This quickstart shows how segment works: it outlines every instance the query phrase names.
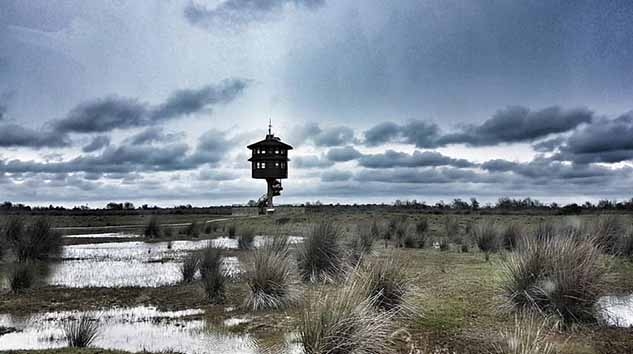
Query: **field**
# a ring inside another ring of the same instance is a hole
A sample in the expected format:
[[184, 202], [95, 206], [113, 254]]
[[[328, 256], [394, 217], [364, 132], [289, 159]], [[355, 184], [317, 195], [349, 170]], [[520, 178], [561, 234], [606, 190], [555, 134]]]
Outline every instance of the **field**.
[[[313, 226], [323, 220], [331, 221], [340, 228], [340, 243], [344, 244], [358, 232], [358, 225], [387, 224], [389, 220], [404, 218], [412, 225], [421, 220], [427, 220], [426, 248], [398, 248], [395, 240], [374, 239], [370, 253], [363, 258], [365, 262], [385, 262], [389, 258], [404, 262], [411, 285], [406, 297], [408, 313], [396, 316], [392, 339], [396, 348], [403, 353], [491, 353], [502, 339], [502, 333], [514, 330], [515, 315], [503, 306], [503, 265], [512, 255], [510, 251], [492, 252], [490, 256], [479, 250], [472, 236], [472, 224], [493, 222], [498, 225], [517, 223], [527, 228], [533, 228], [544, 222], [579, 224], [596, 220], [596, 215], [568, 216], [540, 215], [480, 215], [476, 213], [461, 215], [372, 211], [333, 213], [290, 213], [282, 215], [254, 217], [230, 217], [214, 215], [161, 215], [161, 224], [185, 224], [195, 220], [201, 227], [195, 235], [187, 234], [185, 225], [173, 226], [172, 234], [150, 241], [159, 244], [147, 252], [157, 254], [155, 249], [168, 245], [157, 257], [143, 263], [143, 267], [164, 266], [196, 250], [183, 248], [205, 239], [227, 238], [230, 228], [235, 228], [238, 238], [242, 230], [251, 229], [258, 235], [308, 236]], [[104, 313], [112, 309], [129, 308], [155, 308], [156, 314], [142, 319], [166, 327], [183, 320], [183, 328], [200, 322], [207, 332], [220, 333], [227, 343], [247, 338], [254, 343], [256, 352], [293, 351], [300, 346], [296, 333], [304, 312], [303, 304], [337, 289], [341, 283], [307, 283], [296, 279], [295, 284], [301, 299], [299, 303], [282, 309], [254, 311], [242, 305], [249, 291], [247, 283], [239, 275], [227, 281], [225, 303], [217, 304], [209, 301], [199, 281], [162, 283], [155, 286], [63, 286], [42, 282], [16, 295], [5, 288], [0, 303], [0, 313], [6, 318], [25, 318], [38, 313], [85, 312]], [[597, 354], [633, 352], [633, 329], [596, 323], [567, 326], [547, 326], [544, 338], [559, 353], [578, 353]], [[603, 255], [602, 261], [609, 266], [602, 295], [633, 295], [633, 264], [628, 257]], [[55, 217], [53, 223], [55, 227], [132, 225], [146, 225], [149, 217], [119, 215], [110, 217]], [[143, 241], [142, 238], [64, 238], [65, 244], [82, 252], [101, 243]], [[240, 267], [247, 267], [253, 260], [254, 249], [226, 249], [222, 256], [238, 259]], [[92, 349], [35, 349], [39, 353], [119, 353]], [[163, 349], [141, 348], [150, 352], [169, 352], [173, 347], [166, 345]], [[633, 225], [633, 217], [622, 214], [621, 219], [628, 226]], [[290, 250], [292, 260], [296, 258], [298, 244], [293, 244]], [[61, 263], [84, 260], [66, 259], [61, 255]], [[165, 312], [183, 313], [170, 318]], [[103, 232], [100, 228], [80, 233]], [[4, 273], [8, 273], [8, 264], [3, 264]], [[111, 262], [137, 262], [126, 259]], [[39, 329], [55, 333], [53, 328]], [[235, 349], [235, 353], [251, 351]], [[131, 229], [140, 232], [142, 226]], [[201, 310], [188, 313], [192, 309]]]

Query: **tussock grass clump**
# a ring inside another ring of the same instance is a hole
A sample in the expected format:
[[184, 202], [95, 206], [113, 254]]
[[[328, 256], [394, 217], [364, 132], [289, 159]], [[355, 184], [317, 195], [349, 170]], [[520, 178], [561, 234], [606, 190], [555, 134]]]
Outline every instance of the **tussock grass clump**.
[[145, 238], [153, 239], [158, 238], [162, 236], [161, 228], [158, 216], [154, 215], [152, 215], [149, 220], [144, 229], [143, 234]]
[[4, 238], [15, 255], [17, 261], [21, 263], [30, 261], [45, 260], [51, 256], [61, 253], [62, 239], [62, 234], [52, 229], [49, 219], [45, 217], [37, 217], [32, 224], [26, 225], [23, 218], [17, 217], [12, 217], [7, 222], [4, 229]]
[[478, 247], [481, 251], [485, 253], [485, 257], [487, 262], [489, 259], [489, 254], [492, 252], [497, 252], [499, 248], [499, 240], [498, 231], [496, 225], [492, 222], [487, 222], [483, 221], [473, 225], [472, 229], [473, 237]]
[[374, 240], [374, 235], [371, 230], [370, 226], [366, 224], [362, 224], [357, 226], [357, 232], [350, 237], [346, 243], [346, 247], [348, 255], [348, 259], [353, 266], [359, 263], [365, 255], [367, 255], [371, 253]]
[[448, 239], [452, 239], [458, 237], [459, 235], [459, 222], [457, 218], [457, 217], [450, 215], [446, 215], [443, 220], [443, 224], [446, 235], [445, 235]]
[[35, 267], [31, 264], [25, 263], [18, 263], [10, 266], [8, 274], [9, 285], [12, 292], [16, 294], [21, 292], [32, 287], [35, 281], [36, 275], [36, 271]]
[[514, 251], [518, 246], [520, 240], [523, 234], [523, 228], [518, 223], [512, 222], [505, 226], [501, 232], [501, 242], [504, 249], [510, 251]]
[[508, 306], [518, 312], [525, 311], [536, 311], [558, 317], [564, 325], [577, 322], [596, 322], [596, 304], [603, 291], [607, 269], [602, 261], [599, 248], [595, 246], [591, 239], [581, 239], [570, 237], [554, 237], [549, 239], [539, 240], [528, 238], [523, 239], [517, 252], [511, 254], [503, 264], [503, 275], [502, 290]]
[[69, 347], [76, 347], [81, 348], [88, 347], [98, 336], [100, 327], [98, 320], [92, 319], [88, 316], [84, 314], [78, 320], [66, 322], [63, 328], [64, 334]]
[[620, 216], [607, 214], [599, 216], [597, 220], [590, 226], [590, 231], [594, 237], [597, 245], [606, 253], [612, 255], [617, 255], [621, 253], [625, 234], [626, 234], [626, 228]]
[[280, 309], [285, 308], [296, 302], [297, 297], [292, 288], [292, 269], [289, 257], [287, 238], [278, 237], [276, 240], [267, 241], [264, 245], [254, 252], [252, 259], [252, 263], [245, 274], [245, 279], [248, 286], [248, 293], [244, 305], [247, 308], [255, 311], [269, 309]]
[[211, 247], [207, 247], [202, 252], [200, 258], [200, 263], [199, 267], [202, 280], [202, 285], [206, 293], [209, 300], [213, 303], [223, 303], [225, 294], [225, 290], [226, 276], [222, 269], [222, 251], [219, 249]]
[[239, 249], [246, 250], [252, 249], [253, 247], [255, 232], [253, 228], [242, 228], [240, 234], [239, 240], [238, 241], [238, 245]]
[[194, 253], [189, 253], [185, 258], [180, 268], [181, 273], [183, 282], [188, 283], [192, 282], [194, 280], [195, 276], [198, 271], [200, 267], [200, 258], [198, 254]]
[[391, 335], [394, 331], [392, 319], [394, 313], [387, 311], [375, 312], [375, 299], [366, 297], [366, 289], [359, 278], [352, 278], [345, 286], [333, 292], [321, 294], [308, 302], [303, 312], [299, 328], [299, 340], [306, 354], [318, 354], [391, 353], [395, 352], [391, 340]]
[[228, 237], [232, 239], [235, 238], [237, 229], [236, 225], [234, 223], [229, 225], [228, 224], [227, 231]]
[[515, 315], [514, 325], [512, 329], [507, 331], [502, 332], [501, 337], [502, 341], [496, 345], [494, 353], [499, 354], [549, 354], [554, 353], [554, 349], [552, 345], [546, 341], [546, 323], [548, 322], [541, 319], [534, 313]]
[[536, 226], [533, 232], [533, 237], [535, 240], [544, 241], [557, 237], [558, 233], [557, 226], [552, 222], [539, 222]]
[[372, 304], [382, 310], [398, 310], [404, 303], [404, 299], [411, 285], [411, 279], [407, 276], [408, 268], [406, 264], [395, 260], [391, 257], [389, 258], [376, 260], [371, 262], [360, 270], [357, 275], [360, 281], [364, 284], [368, 298], [373, 299]]
[[629, 227], [628, 229], [622, 238], [621, 243], [621, 250], [620, 254], [623, 256], [630, 258], [633, 258], [633, 227]]
[[440, 251], [446, 251], [450, 250], [450, 248], [449, 244], [448, 239], [444, 238], [439, 241], [439, 247]]
[[406, 218], [402, 217], [397, 219], [396, 221], [394, 233], [395, 237], [396, 247], [404, 247], [404, 243], [410, 234], [410, 226], [411, 226], [409, 222], [407, 222]]
[[339, 240], [340, 232], [338, 226], [328, 221], [322, 221], [313, 227], [309, 235], [297, 249], [297, 264], [300, 274], [304, 281], [316, 282], [319, 281], [331, 281], [338, 277], [341, 271], [342, 259], [342, 250], [339, 244]]

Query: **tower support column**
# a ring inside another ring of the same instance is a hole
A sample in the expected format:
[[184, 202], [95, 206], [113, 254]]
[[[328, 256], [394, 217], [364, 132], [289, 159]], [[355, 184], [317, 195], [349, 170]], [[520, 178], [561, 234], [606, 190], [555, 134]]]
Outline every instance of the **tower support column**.
[[273, 208], [273, 200], [274, 192], [273, 185], [275, 181], [275, 179], [266, 178], [267, 184], [267, 204], [266, 202], [267, 208]]

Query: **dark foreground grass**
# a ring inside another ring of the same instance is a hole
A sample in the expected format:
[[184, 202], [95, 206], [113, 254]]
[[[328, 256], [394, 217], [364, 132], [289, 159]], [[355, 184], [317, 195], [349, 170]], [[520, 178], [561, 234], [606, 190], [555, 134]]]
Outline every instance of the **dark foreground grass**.
[[86, 315], [83, 315], [76, 320], [66, 322], [63, 328], [65, 338], [69, 347], [75, 347], [82, 348], [90, 346], [93, 341], [98, 337], [100, 325], [97, 319], [93, 319]]

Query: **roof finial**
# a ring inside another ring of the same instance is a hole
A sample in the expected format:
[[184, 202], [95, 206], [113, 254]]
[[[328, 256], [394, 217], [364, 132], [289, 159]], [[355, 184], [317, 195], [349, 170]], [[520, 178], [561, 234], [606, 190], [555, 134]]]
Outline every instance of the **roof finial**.
[[269, 117], [268, 135], [272, 135], [271, 128], [272, 130], [272, 127], [271, 118]]

